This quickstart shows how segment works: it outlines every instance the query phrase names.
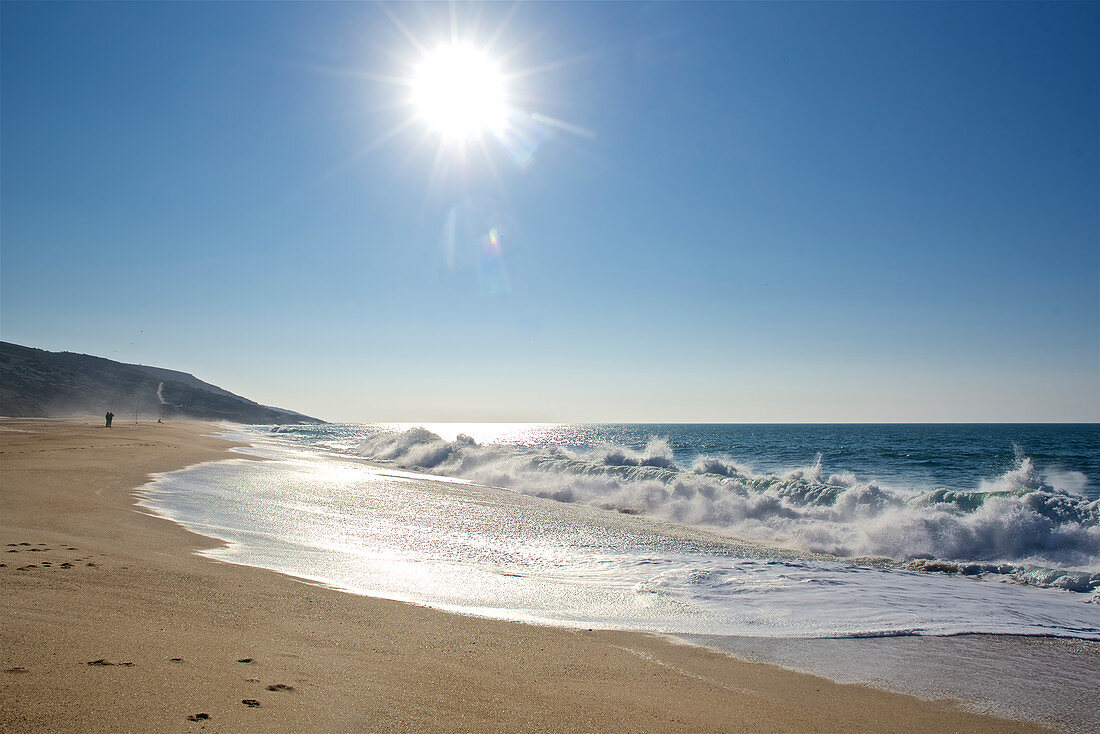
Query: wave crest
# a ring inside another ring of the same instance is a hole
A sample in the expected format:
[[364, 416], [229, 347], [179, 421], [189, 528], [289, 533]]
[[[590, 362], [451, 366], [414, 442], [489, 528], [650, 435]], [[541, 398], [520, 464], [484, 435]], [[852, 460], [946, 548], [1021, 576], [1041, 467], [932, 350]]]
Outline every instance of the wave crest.
[[399, 432], [380, 432], [364, 439], [357, 452], [368, 458], [457, 477], [563, 502], [576, 502], [713, 529], [749, 540], [839, 556], [884, 557], [900, 562], [919, 562], [914, 570], [936, 570], [927, 564], [935, 558], [954, 563], [982, 563], [985, 574], [998, 564], [1009, 564], [1011, 576], [1025, 583], [1087, 591], [1100, 587], [1100, 574], [1067, 576], [1064, 569], [1100, 567], [1100, 502], [1051, 485], [1028, 457], [1019, 456], [1016, 467], [999, 477], [983, 482], [977, 491], [938, 489], [928, 492], [908, 492], [857, 479], [850, 471], [824, 475], [820, 457], [814, 464], [782, 473], [758, 473], [728, 457], [699, 456], [689, 468], [676, 465], [668, 440], [653, 437], [642, 452], [605, 443], [584, 454], [557, 447], [538, 449], [493, 444], [485, 446], [462, 434], [451, 443], [422, 427]]

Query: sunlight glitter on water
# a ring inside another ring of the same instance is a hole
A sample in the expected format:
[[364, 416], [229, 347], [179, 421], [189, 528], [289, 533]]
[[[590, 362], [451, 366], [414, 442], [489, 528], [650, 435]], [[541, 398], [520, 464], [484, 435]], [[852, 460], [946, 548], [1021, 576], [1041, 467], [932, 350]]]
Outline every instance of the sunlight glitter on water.
[[858, 565], [823, 557], [748, 544], [702, 531], [580, 505], [550, 501], [505, 490], [370, 466], [360, 460], [266, 447], [267, 462], [233, 461], [204, 465], [163, 476], [149, 487], [144, 504], [162, 515], [231, 544], [207, 553], [221, 560], [273, 569], [358, 593], [410, 601], [460, 612], [553, 624], [692, 634], [798, 637], [979, 632], [1056, 635], [1100, 638], [1100, 610], [1082, 595], [999, 582]]

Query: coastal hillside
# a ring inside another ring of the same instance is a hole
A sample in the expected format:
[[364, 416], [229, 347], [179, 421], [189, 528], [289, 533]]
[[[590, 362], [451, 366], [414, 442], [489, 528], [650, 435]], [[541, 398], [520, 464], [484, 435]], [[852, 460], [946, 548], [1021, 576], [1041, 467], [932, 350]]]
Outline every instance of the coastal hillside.
[[120, 420], [135, 417], [146, 419], [163, 418], [185, 418], [229, 421], [247, 424], [286, 424], [319, 423], [323, 421], [293, 411], [262, 405], [200, 380], [188, 373], [167, 369], [122, 363], [95, 356], [65, 352], [51, 352], [0, 341], [0, 415], [15, 417], [62, 417], [84, 415], [102, 415], [109, 411], [116, 413]]

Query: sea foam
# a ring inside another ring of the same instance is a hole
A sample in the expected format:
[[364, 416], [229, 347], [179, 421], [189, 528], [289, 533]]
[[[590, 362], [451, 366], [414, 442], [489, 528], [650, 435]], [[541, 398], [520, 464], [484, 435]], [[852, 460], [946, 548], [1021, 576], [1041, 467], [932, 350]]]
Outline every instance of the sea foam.
[[[200, 465], [159, 477], [144, 489], [143, 507], [225, 543], [202, 553], [220, 560], [262, 567], [356, 593], [408, 601], [469, 614], [583, 628], [628, 629], [679, 635], [722, 649], [737, 649], [734, 641], [818, 640], [863, 640], [982, 634], [1072, 638], [1085, 647], [1100, 639], [1100, 610], [1083, 591], [1095, 590], [1095, 578], [1088, 570], [1027, 566], [1020, 562], [930, 558], [848, 560], [737, 540], [725, 527], [800, 525], [808, 536], [815, 516], [832, 518], [818, 543], [863, 519], [936, 512], [965, 518], [1006, 499], [1026, 504], [1028, 494], [1050, 495], [1032, 511], [1059, 525], [1071, 524], [1080, 507], [1046, 479], [1022, 456], [1014, 468], [984, 487], [987, 499], [903, 490], [862, 481], [847, 472], [824, 472], [821, 461], [792, 471], [757, 472], [729, 457], [698, 455], [677, 462], [668, 441], [654, 440], [638, 451], [609, 443], [586, 452], [562, 448], [483, 445], [466, 436], [447, 441], [429, 431], [383, 431], [373, 425], [283, 430], [263, 435], [246, 428], [238, 436], [254, 445], [242, 451], [268, 460], [232, 460]], [[1077, 691], [1090, 691], [1087, 677], [1043, 701], [1066, 716], [1039, 716], [1023, 698], [1027, 715], [1064, 724]], [[931, 674], [944, 686], [931, 694], [966, 697], [944, 672], [961, 668], [952, 660]], [[1014, 690], [1033, 696], [1033, 679], [1024, 687], [997, 685], [1008, 715], [1019, 715]], [[705, 528], [654, 519], [691, 506]], [[399, 470], [395, 463], [424, 470], [432, 462], [431, 473]], [[442, 476], [449, 471], [463, 473], [479, 481]], [[1067, 671], [1057, 668], [1054, 680], [1065, 683]], [[928, 663], [922, 646], [913, 660]], [[818, 673], [844, 676], [827, 666]], [[356, 449], [375, 460], [352, 456]]]
[[1028, 456], [1019, 456], [1014, 468], [970, 491], [960, 489], [908, 490], [859, 479], [850, 472], [824, 473], [820, 462], [783, 472], [756, 472], [729, 456], [701, 455], [689, 466], [678, 466], [667, 440], [653, 437], [642, 451], [604, 443], [584, 452], [556, 446], [528, 447], [499, 444], [481, 445], [465, 434], [450, 442], [423, 427], [400, 431], [381, 431], [362, 439], [355, 452], [366, 458], [568, 503], [578, 503], [705, 528], [755, 542], [844, 557], [880, 557], [907, 564], [911, 569], [972, 575], [1004, 573], [1023, 583], [1060, 588], [1095, 595], [1100, 583], [1100, 502], [1079, 494], [1080, 477], [1063, 473], [1071, 488], [1055, 487]]

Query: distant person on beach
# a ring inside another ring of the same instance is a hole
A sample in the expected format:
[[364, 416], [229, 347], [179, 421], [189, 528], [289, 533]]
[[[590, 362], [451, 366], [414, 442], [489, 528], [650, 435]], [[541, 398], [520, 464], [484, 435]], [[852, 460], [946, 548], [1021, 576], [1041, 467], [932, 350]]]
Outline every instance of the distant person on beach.
[[107, 428], [111, 428], [114, 415], [112, 412], [107, 412], [105, 416], [106, 426]]

